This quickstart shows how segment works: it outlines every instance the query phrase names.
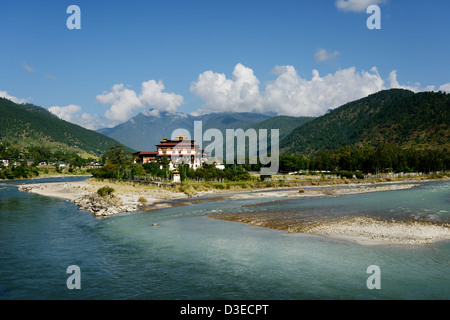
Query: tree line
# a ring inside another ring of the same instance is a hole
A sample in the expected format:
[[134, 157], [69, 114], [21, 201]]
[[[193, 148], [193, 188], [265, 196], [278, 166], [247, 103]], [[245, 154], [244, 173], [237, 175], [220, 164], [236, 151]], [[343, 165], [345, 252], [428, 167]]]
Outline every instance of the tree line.
[[31, 146], [24, 148], [20, 148], [7, 142], [0, 142], [0, 179], [13, 179], [30, 178], [39, 176], [39, 171], [38, 166], [42, 163], [49, 165], [53, 163], [56, 172], [61, 172], [59, 167], [60, 163], [65, 163], [68, 167], [69, 172], [75, 168], [81, 168], [90, 164], [95, 159], [91, 158], [86, 159], [73, 152], [57, 150], [55, 151], [48, 147], [42, 146]]
[[[363, 178], [363, 174], [387, 172], [418, 172], [427, 173], [445, 171], [450, 167], [450, 155], [446, 149], [438, 150], [428, 149], [402, 148], [393, 144], [380, 144], [370, 146], [347, 146], [332, 150], [324, 150], [312, 155], [280, 155], [279, 160], [279, 173], [285, 173], [301, 171], [307, 172], [316, 171], [325, 171], [351, 177], [355, 175], [359, 178]], [[94, 177], [100, 178], [133, 179], [150, 176], [156, 179], [171, 180], [174, 173], [168, 169], [170, 161], [166, 156], [161, 158], [158, 162], [144, 164], [135, 162], [131, 154], [126, 152], [122, 146], [115, 146], [102, 156], [105, 164], [102, 168], [90, 170]], [[240, 165], [232, 164], [225, 164], [225, 169], [221, 170], [212, 165], [206, 164], [195, 170], [186, 163], [177, 168], [182, 180], [190, 179], [202, 181], [243, 181], [252, 179], [250, 171], [260, 171], [261, 163], [251, 164]]]
[[331, 150], [323, 150], [312, 156], [292, 155], [280, 156], [280, 172], [290, 172], [302, 170], [317, 171], [328, 171], [335, 172], [340, 171], [361, 172], [366, 174], [370, 173], [375, 174], [382, 172], [416, 172], [429, 173], [443, 171], [447, 171], [450, 167], [450, 155], [446, 148], [442, 149], [430, 149], [402, 148], [394, 144], [380, 144], [375, 145], [357, 146], [347, 146]]
[[[356, 146], [347, 146], [332, 150], [324, 150], [312, 155], [280, 155], [279, 160], [279, 173], [299, 172], [326, 171], [351, 178], [355, 175], [359, 178], [363, 178], [363, 174], [386, 172], [416, 172], [429, 173], [443, 171], [447, 171], [450, 166], [450, 155], [447, 149], [430, 149], [402, 148], [393, 144], [380, 144], [376, 145]], [[95, 178], [107, 178], [132, 180], [151, 177], [153, 179], [170, 181], [173, 177], [173, 171], [168, 170], [170, 161], [167, 156], [163, 157], [157, 162], [143, 164], [135, 161], [131, 153], [127, 152], [123, 146], [118, 145], [112, 148], [102, 156], [103, 167], [96, 169], [88, 170]], [[260, 171], [261, 163], [251, 164], [225, 164], [225, 169], [221, 170], [212, 165], [206, 164], [195, 170], [185, 163], [177, 168], [182, 181], [189, 179], [200, 181], [244, 181], [252, 179], [250, 171]], [[36, 166], [39, 161], [66, 161], [73, 166], [83, 166], [89, 163], [92, 159], [83, 159], [75, 154], [60, 152], [62, 151], [52, 152], [48, 148], [40, 147], [30, 147], [27, 154], [33, 156], [35, 162], [29, 167], [24, 159], [18, 166], [0, 166], [0, 179], [10, 179], [27, 178], [38, 176], [39, 172]], [[12, 146], [1, 144], [0, 149], [0, 159], [18, 159], [23, 156], [20, 151]]]
[[[173, 180], [173, 171], [169, 170], [170, 162], [169, 158], [166, 156], [161, 157], [157, 162], [145, 163], [143, 164], [138, 162], [133, 158], [131, 153], [126, 152], [123, 146], [115, 146], [103, 155], [102, 159], [105, 164], [102, 168], [89, 170], [95, 178], [107, 178], [133, 180], [150, 177], [159, 180]], [[211, 164], [203, 164], [203, 166], [195, 170], [189, 167], [189, 164], [181, 164], [177, 169], [180, 175], [182, 181], [189, 179], [201, 181], [239, 181], [250, 180], [251, 176], [243, 165], [227, 165], [224, 170], [219, 169]]]

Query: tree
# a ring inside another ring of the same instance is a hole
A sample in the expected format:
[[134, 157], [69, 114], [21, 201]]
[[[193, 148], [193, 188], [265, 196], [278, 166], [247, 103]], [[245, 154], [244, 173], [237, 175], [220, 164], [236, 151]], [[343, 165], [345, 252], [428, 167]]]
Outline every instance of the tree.
[[168, 173], [170, 161], [167, 155], [164, 154], [159, 160], [159, 162], [162, 167], [162, 168], [165, 172], [165, 178], [167, 179], [169, 175], [169, 173]]
[[129, 152], [125, 152], [125, 147], [121, 145], [116, 145], [118, 146], [111, 147], [109, 151], [105, 153], [104, 158], [107, 163], [115, 164], [121, 166], [128, 165], [132, 163], [131, 155]]

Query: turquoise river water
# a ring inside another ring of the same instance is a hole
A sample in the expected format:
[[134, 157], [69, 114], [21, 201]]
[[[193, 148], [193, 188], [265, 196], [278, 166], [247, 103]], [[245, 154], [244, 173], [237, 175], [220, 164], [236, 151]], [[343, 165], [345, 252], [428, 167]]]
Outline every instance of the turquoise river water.
[[[450, 298], [450, 241], [428, 245], [414, 246], [387, 245], [383, 246], [365, 246], [311, 234], [296, 234], [238, 223], [208, 218], [207, 215], [252, 210], [273, 210], [291, 212], [324, 212], [336, 214], [361, 214], [400, 218], [413, 216], [428, 220], [450, 221], [450, 182], [425, 182], [417, 189], [351, 195], [336, 197], [325, 197], [269, 202], [275, 199], [249, 199], [232, 201], [210, 202], [143, 213], [139, 212], [124, 214], [100, 219], [78, 209], [75, 204], [58, 199], [18, 191], [14, 184], [62, 180], [58, 179], [0, 182], [0, 300], [28, 299], [93, 299], [204, 300], [222, 299], [231, 300], [389, 299], [433, 299], [446, 300]], [[366, 283], [369, 276], [366, 269], [373, 264], [380, 268], [380, 289], [369, 289]], [[73, 265], [79, 266], [81, 289], [69, 290], [66, 282], [71, 275], [66, 269]], [[66, 178], [67, 182], [81, 178]]]

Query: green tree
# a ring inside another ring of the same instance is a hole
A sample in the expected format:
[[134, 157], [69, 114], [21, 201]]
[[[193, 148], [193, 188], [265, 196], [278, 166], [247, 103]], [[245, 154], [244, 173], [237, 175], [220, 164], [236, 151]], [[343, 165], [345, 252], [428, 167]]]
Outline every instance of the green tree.
[[105, 153], [104, 158], [106, 163], [108, 163], [115, 164], [120, 166], [124, 166], [128, 165], [132, 163], [132, 160], [131, 153], [125, 151], [125, 147], [121, 145], [117, 145], [113, 147], [111, 147], [109, 151]]

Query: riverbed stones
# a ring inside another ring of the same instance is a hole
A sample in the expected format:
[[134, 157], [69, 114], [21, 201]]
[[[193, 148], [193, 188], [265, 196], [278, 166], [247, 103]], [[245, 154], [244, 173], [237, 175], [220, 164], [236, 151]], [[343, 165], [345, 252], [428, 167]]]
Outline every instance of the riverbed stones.
[[133, 203], [127, 203], [123, 204], [118, 198], [106, 197], [102, 197], [93, 194], [89, 196], [85, 196], [74, 201], [78, 206], [79, 210], [83, 210], [87, 211], [91, 213], [97, 217], [104, 217], [113, 215], [124, 212], [133, 212], [138, 210], [138, 206]]

